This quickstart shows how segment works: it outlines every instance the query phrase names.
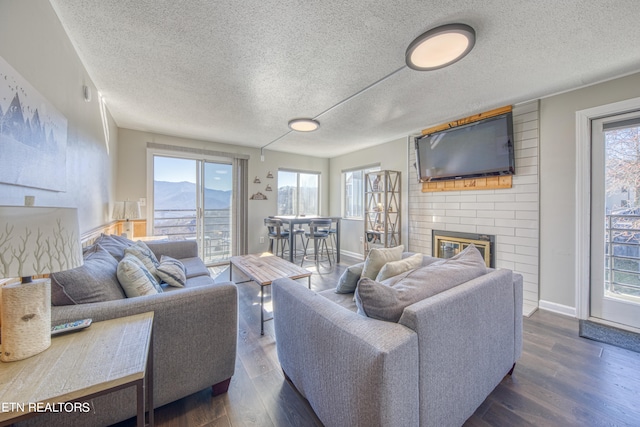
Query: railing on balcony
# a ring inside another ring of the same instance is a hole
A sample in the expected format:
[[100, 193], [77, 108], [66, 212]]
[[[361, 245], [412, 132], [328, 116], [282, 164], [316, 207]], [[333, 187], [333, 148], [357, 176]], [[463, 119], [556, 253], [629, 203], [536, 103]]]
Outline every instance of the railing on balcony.
[[640, 215], [615, 214], [606, 216], [605, 284], [605, 292], [612, 296], [640, 301]]
[[[213, 264], [227, 261], [231, 256], [231, 212], [229, 208], [223, 209], [205, 209], [203, 216], [203, 241], [201, 248], [203, 260], [207, 264]], [[154, 235], [167, 236], [171, 240], [197, 239], [197, 211], [193, 209], [156, 209], [154, 213]]]

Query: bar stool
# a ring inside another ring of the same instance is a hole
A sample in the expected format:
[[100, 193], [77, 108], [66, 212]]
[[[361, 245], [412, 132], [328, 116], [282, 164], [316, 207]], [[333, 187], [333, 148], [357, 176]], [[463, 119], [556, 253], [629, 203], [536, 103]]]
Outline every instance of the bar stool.
[[307, 256], [307, 251], [310, 239], [314, 241], [314, 259], [317, 267], [318, 265], [323, 246], [324, 246], [330, 266], [331, 264], [331, 257], [328, 250], [327, 241], [329, 237], [329, 230], [331, 227], [331, 219], [315, 219], [310, 221], [309, 226], [309, 231], [305, 233], [306, 238], [307, 238], [304, 249], [304, 254], [301, 263], [302, 266]]
[[[303, 237], [305, 233], [305, 231], [300, 223], [299, 228], [292, 227], [291, 230], [286, 228], [283, 229], [283, 232], [287, 234], [293, 232], [294, 236], [293, 235], [292, 243], [293, 257], [295, 262], [295, 256], [299, 253], [303, 254], [303, 250], [298, 250], [297, 247], [296, 237], [298, 236], [300, 237], [301, 247], [304, 247], [304, 241]], [[273, 216], [269, 216], [268, 219], [278, 219]], [[286, 226], [283, 221], [282, 223], [285, 228]]]
[[[265, 218], [264, 221], [265, 226], [268, 228], [268, 235], [270, 240], [269, 247], [269, 252], [274, 253], [276, 256], [280, 247], [280, 257], [284, 258], [285, 245], [286, 245], [289, 239], [289, 233], [283, 229], [283, 225], [281, 220], [272, 218]], [[274, 240], [276, 244], [275, 247], [275, 253], [273, 249]]]
[[332, 219], [332, 224], [328, 231], [330, 237], [331, 247], [330, 252], [335, 260], [337, 261], [336, 255], [337, 251], [337, 228], [333, 228], [333, 221]]
[[303, 254], [304, 257], [304, 251], [302, 250], [299, 251], [295, 248], [297, 247], [296, 238], [298, 236], [300, 237], [301, 245], [301, 247], [304, 247], [304, 239], [305, 231], [300, 224], [299, 228], [293, 228], [290, 230], [285, 230], [291, 233], [291, 232], [294, 234], [293, 239], [293, 245], [292, 249], [294, 252], [294, 259], [298, 252], [299, 252]]

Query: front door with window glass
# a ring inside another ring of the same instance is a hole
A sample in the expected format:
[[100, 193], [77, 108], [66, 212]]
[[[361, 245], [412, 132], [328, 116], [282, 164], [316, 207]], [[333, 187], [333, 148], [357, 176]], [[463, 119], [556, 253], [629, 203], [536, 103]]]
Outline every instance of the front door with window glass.
[[231, 232], [232, 228], [232, 164], [194, 159], [160, 156], [155, 155], [154, 160], [153, 203], [152, 219], [153, 235], [166, 236], [171, 239], [197, 239], [201, 258], [208, 264], [223, 262], [231, 256], [232, 250]]
[[590, 317], [640, 329], [640, 112], [592, 120], [592, 166], [591, 203], [591, 262]]

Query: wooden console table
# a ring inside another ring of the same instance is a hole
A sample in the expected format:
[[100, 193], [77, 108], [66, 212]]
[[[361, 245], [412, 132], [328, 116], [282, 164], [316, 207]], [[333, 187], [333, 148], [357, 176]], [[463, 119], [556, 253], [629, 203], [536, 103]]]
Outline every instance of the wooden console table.
[[[80, 404], [98, 396], [131, 386], [137, 386], [137, 426], [145, 426], [145, 397], [149, 404], [149, 425], [153, 427], [153, 396], [152, 367], [153, 355], [152, 336], [153, 312], [141, 314], [94, 323], [86, 329], [52, 337], [50, 348], [39, 354], [23, 360], [0, 364], [0, 426], [9, 425], [35, 415], [50, 407], [59, 412], [88, 409]], [[71, 402], [78, 402], [75, 407]]]

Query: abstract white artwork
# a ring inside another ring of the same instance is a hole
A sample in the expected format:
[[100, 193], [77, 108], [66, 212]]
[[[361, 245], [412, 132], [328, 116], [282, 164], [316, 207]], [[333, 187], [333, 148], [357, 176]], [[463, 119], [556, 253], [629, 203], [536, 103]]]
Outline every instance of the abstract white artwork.
[[0, 182], [15, 185], [58, 191], [66, 191], [66, 165], [67, 119], [15, 70], [4, 58], [0, 57]]

